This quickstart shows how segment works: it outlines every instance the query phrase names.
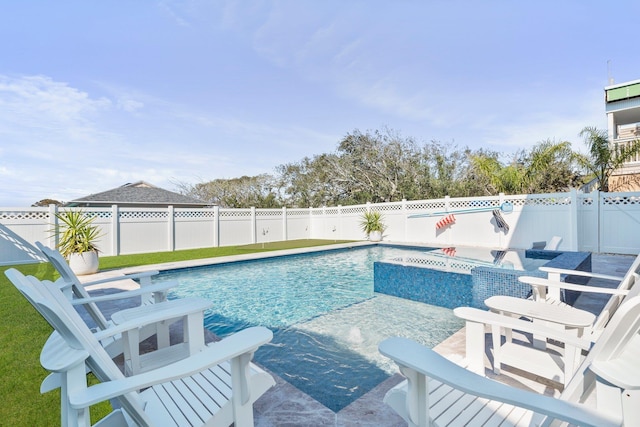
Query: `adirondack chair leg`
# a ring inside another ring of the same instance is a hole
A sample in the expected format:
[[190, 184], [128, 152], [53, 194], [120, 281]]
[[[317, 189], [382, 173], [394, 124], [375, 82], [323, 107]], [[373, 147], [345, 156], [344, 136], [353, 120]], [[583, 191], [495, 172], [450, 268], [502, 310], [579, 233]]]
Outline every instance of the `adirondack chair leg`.
[[640, 390], [623, 390], [622, 397], [623, 417], [625, 421], [625, 425], [640, 425]]
[[231, 369], [233, 393], [232, 399], [232, 403], [234, 418], [234, 423], [235, 427], [251, 427], [254, 425], [253, 414], [253, 406], [250, 400], [250, 388], [249, 384], [250, 370], [249, 364], [253, 356], [253, 352], [241, 354], [231, 360]]
[[624, 425], [635, 426], [640, 424], [640, 390], [626, 390], [609, 383], [601, 378], [599, 378], [596, 384], [597, 399], [599, 409], [602, 405], [602, 410], [614, 414], [623, 414]]
[[165, 320], [156, 324], [156, 329], [157, 345], [158, 349], [165, 348], [170, 346], [170, 322]]
[[403, 366], [399, 366], [400, 372], [407, 378], [408, 386], [406, 397], [406, 408], [408, 427], [428, 427], [430, 423], [429, 420], [429, 401], [428, 378], [414, 370]]
[[468, 365], [468, 369], [480, 375], [484, 375], [485, 368], [484, 365], [485, 341], [485, 329], [484, 324], [480, 323], [467, 321], [465, 334], [466, 336], [466, 356]]
[[77, 409], [73, 409], [69, 402], [68, 397], [75, 392], [86, 389], [87, 385], [86, 369], [84, 362], [71, 368], [67, 371], [61, 374], [61, 405], [62, 421], [61, 426], [76, 427], [91, 427], [90, 414], [89, 408]]
[[[547, 345], [546, 338], [547, 337], [541, 337], [537, 335], [533, 334], [533, 347], [542, 350], [546, 350]], [[540, 319], [533, 319], [533, 323], [538, 323], [546, 327], [558, 327], [552, 323], [538, 320]]]
[[183, 322], [183, 330], [184, 342], [187, 342], [189, 347], [189, 354], [193, 354], [196, 352], [201, 350], [205, 345], [203, 337], [204, 335], [204, 319], [203, 312], [189, 314]]
[[493, 370], [495, 374], [500, 374], [501, 368], [501, 349], [502, 345], [501, 341], [503, 329], [506, 336], [508, 334], [509, 338], [511, 338], [511, 328], [503, 328], [498, 325], [491, 325], [492, 335], [493, 359]]
[[140, 330], [136, 328], [125, 332], [122, 334], [123, 348], [123, 352], [125, 364], [125, 372], [128, 376], [134, 374], [140, 371], [139, 337]]
[[613, 414], [622, 413], [622, 401], [621, 397], [622, 391], [620, 388], [601, 379], [596, 382], [596, 396], [599, 409], [601, 406], [604, 410]]

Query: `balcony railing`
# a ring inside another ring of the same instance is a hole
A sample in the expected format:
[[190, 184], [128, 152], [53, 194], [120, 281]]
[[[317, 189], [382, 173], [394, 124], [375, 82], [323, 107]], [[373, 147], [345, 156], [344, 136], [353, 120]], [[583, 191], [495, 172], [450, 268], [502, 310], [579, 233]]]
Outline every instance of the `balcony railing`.
[[[626, 137], [614, 139], [612, 143], [613, 145], [613, 150], [616, 151], [630, 146], [636, 141], [640, 142], [640, 136], [632, 136], [630, 137]], [[640, 153], [636, 153], [629, 161], [625, 162], [625, 166], [628, 165], [635, 165], [640, 162]]]

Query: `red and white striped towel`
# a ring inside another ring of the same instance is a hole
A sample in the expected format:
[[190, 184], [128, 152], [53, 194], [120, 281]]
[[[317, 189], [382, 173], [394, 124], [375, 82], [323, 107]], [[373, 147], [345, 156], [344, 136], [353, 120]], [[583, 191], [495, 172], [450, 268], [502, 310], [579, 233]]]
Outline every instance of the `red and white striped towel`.
[[436, 229], [439, 229], [450, 225], [454, 223], [455, 223], [455, 217], [453, 214], [449, 214], [442, 219], [436, 223]]
[[446, 255], [450, 257], [454, 257], [456, 255], [456, 251], [455, 247], [449, 247], [447, 248], [442, 248], [442, 252]]

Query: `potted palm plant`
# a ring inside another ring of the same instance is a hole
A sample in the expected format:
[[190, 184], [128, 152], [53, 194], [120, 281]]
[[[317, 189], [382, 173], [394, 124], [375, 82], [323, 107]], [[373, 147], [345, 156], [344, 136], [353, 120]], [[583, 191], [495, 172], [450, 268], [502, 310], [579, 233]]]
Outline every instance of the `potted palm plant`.
[[374, 211], [366, 211], [363, 215], [362, 219], [360, 223], [362, 231], [367, 235], [369, 240], [377, 242], [382, 240], [382, 234], [386, 227], [385, 226], [383, 220], [383, 216], [380, 212]]
[[58, 236], [58, 241], [57, 245], [58, 249], [67, 260], [71, 269], [78, 275], [97, 273], [99, 266], [98, 254], [99, 250], [95, 243], [101, 236], [99, 227], [93, 224], [95, 217], [89, 217], [83, 211], [77, 210], [66, 210], [55, 215], [59, 221], [53, 231]]

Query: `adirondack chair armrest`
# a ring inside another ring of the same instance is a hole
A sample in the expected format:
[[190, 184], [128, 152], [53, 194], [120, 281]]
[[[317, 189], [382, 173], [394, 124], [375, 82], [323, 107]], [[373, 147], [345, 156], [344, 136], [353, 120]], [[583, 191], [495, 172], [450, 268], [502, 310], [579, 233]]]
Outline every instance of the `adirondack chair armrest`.
[[579, 337], [574, 333], [567, 332], [565, 329], [552, 328], [539, 323], [532, 322], [487, 311], [470, 307], [459, 307], [453, 310], [455, 315], [467, 322], [480, 323], [485, 325], [496, 326], [513, 330], [516, 330], [555, 340], [584, 350], [589, 350], [593, 344], [591, 340]]
[[101, 383], [69, 394], [69, 400], [72, 407], [76, 409], [84, 408], [100, 402], [120, 396], [126, 393], [150, 387], [154, 385], [190, 376], [228, 360], [240, 357], [242, 362], [248, 365], [254, 352], [262, 345], [270, 342], [273, 336], [271, 331], [264, 327], [251, 327], [236, 333], [220, 341], [210, 344], [202, 351], [182, 360], [161, 368], [121, 379]]
[[83, 282], [82, 285], [86, 287], [89, 286], [117, 281], [125, 280], [130, 279], [136, 280], [140, 280], [140, 285], [143, 286], [146, 284], [150, 283], [150, 281], [144, 280], [160, 273], [155, 269], [154, 271], [143, 272], [130, 274], [126, 274], [121, 276], [116, 276], [93, 281], [89, 282]]
[[40, 355], [40, 360], [42, 367], [51, 372], [43, 381], [40, 388], [40, 393], [45, 393], [61, 387], [62, 380], [61, 373], [67, 372], [84, 363], [89, 354], [85, 349], [75, 349], [67, 345], [64, 340], [57, 331], [54, 331], [47, 340], [44, 345]]
[[533, 287], [552, 287], [583, 292], [617, 295], [626, 295], [630, 291], [622, 289], [592, 286], [576, 284], [551, 280], [544, 278], [529, 276], [522, 276], [517, 279], [523, 283], [529, 284]]
[[159, 283], [131, 290], [125, 290], [116, 293], [105, 295], [86, 298], [75, 298], [69, 302], [73, 305], [82, 305], [90, 303], [95, 303], [130, 298], [155, 293], [164, 293], [168, 290], [176, 286], [176, 282], [165, 282], [163, 283]]
[[[590, 407], [570, 402], [512, 387], [478, 375], [450, 361], [427, 347], [409, 339], [398, 337], [391, 337], [379, 343], [379, 350], [381, 354], [392, 359], [399, 365], [429, 379], [435, 379], [465, 393], [510, 404], [582, 426], [620, 426], [623, 421], [600, 413]], [[421, 384], [428, 381], [417, 381]], [[407, 395], [407, 401], [412, 398]], [[408, 393], [412, 393], [410, 387]]]
[[586, 271], [576, 270], [563, 269], [554, 267], [549, 267], [543, 266], [538, 268], [539, 270], [548, 274], [563, 275], [569, 275], [587, 277], [615, 281], [619, 282], [623, 280], [624, 277], [615, 276], [596, 273]]
[[103, 340], [130, 330], [138, 328], [162, 321], [183, 317], [193, 313], [203, 312], [212, 307], [213, 303], [209, 300], [202, 298], [189, 298], [188, 304], [183, 303], [187, 300], [175, 300], [169, 301], [159, 304], [155, 307], [138, 307], [124, 311], [143, 311], [142, 315], [135, 316], [131, 319], [124, 322], [99, 331], [94, 334], [97, 340]]
[[40, 362], [45, 369], [51, 372], [65, 372], [71, 367], [83, 362], [90, 355], [85, 349], [75, 349], [67, 345], [63, 338], [55, 330], [49, 337], [45, 343], [40, 355]]
[[52, 285], [56, 286], [60, 289], [59, 290], [66, 294], [67, 292], [71, 292], [72, 286], [73, 288], [73, 283], [63, 280], [65, 279], [61, 277], [56, 280], [56, 281], [52, 282], [51, 281]]

